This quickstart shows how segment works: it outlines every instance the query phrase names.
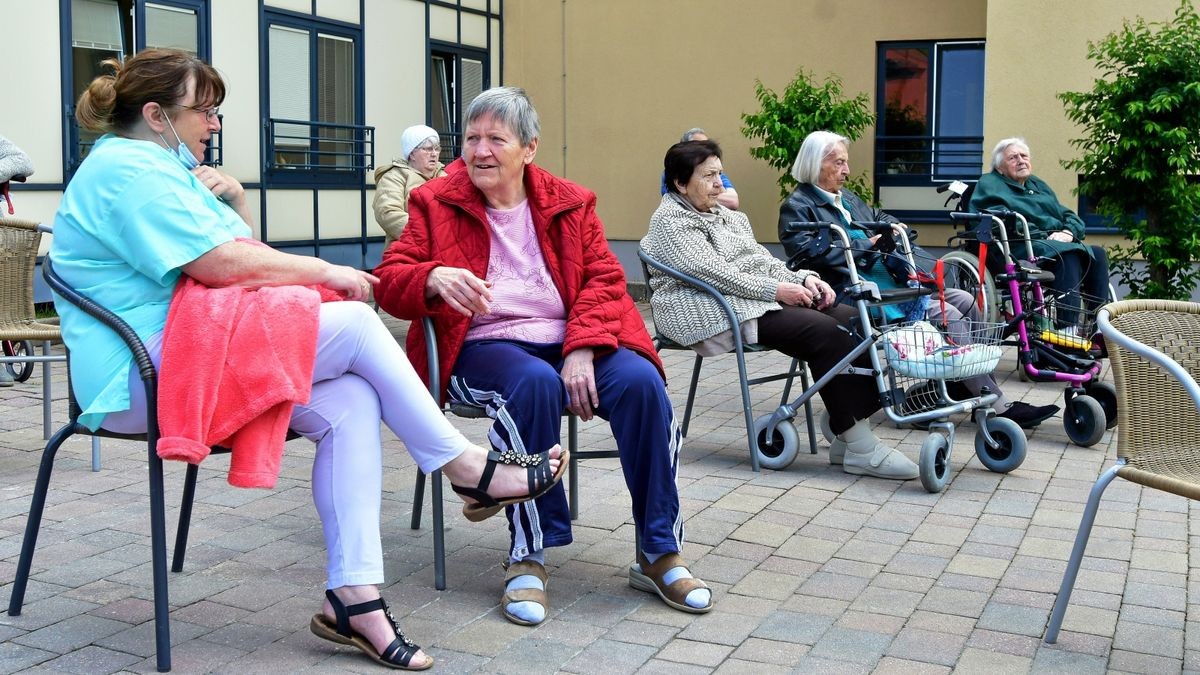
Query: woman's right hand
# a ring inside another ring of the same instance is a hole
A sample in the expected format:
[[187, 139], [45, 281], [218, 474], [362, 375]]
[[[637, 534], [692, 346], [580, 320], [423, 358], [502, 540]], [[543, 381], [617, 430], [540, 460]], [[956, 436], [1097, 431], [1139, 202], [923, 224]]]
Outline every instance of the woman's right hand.
[[814, 293], [803, 285], [789, 282], [780, 282], [777, 288], [775, 299], [782, 304], [787, 305], [806, 307], [810, 307], [814, 305], [815, 297]]
[[468, 269], [442, 266], [434, 268], [427, 277], [425, 293], [427, 298], [440, 297], [453, 309], [467, 316], [490, 313], [491, 290], [491, 282], [478, 278]]
[[326, 278], [321, 285], [340, 293], [345, 296], [347, 300], [356, 301], [365, 301], [369, 298], [371, 287], [379, 282], [378, 278], [371, 274], [348, 266], [338, 265], [331, 265], [326, 274]]

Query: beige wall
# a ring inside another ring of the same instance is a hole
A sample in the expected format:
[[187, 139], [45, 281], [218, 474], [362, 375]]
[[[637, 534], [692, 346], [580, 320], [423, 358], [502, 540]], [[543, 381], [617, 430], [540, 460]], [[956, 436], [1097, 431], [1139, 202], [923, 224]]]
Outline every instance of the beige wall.
[[[865, 92], [874, 100], [876, 40], [979, 38], [985, 36], [985, 0], [890, 0], [755, 0], [739, 3], [722, 0], [508, 0], [505, 4], [505, 83], [527, 87], [542, 117], [543, 135], [538, 162], [596, 191], [610, 239], [639, 239], [659, 199], [658, 188], [664, 151], [689, 127], [702, 126], [723, 145], [725, 166], [761, 241], [774, 241], [779, 200], [776, 170], [749, 155], [750, 142], [740, 134], [740, 114], [758, 110], [753, 90], [756, 77], [772, 90], [782, 90], [800, 65], [822, 77], [829, 72], [839, 74], [849, 95]], [[851, 162], [856, 171], [871, 166], [871, 131], [852, 148]]]

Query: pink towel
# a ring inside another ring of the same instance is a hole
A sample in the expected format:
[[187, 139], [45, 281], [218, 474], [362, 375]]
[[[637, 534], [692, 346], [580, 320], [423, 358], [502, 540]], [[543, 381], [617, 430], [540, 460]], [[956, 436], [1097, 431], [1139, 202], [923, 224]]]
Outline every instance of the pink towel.
[[299, 286], [210, 288], [184, 275], [175, 291], [164, 331], [158, 398], [159, 439], [156, 451], [161, 458], [198, 463], [208, 455], [213, 444], [233, 449], [228, 481], [232, 486], [273, 488], [276, 481], [293, 404], [307, 402], [311, 392], [319, 319], [319, 306], [323, 294], [312, 288]]

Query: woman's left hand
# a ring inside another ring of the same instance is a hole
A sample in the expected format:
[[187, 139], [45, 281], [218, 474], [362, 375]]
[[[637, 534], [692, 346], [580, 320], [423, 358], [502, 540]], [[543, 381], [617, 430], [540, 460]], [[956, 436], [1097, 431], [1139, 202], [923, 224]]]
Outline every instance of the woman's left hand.
[[815, 275], [810, 275], [805, 280], [803, 285], [813, 293], [814, 298], [813, 307], [820, 310], [827, 308], [833, 304], [836, 294], [830, 286], [823, 280]]
[[598, 394], [595, 383], [594, 366], [594, 351], [589, 348], [581, 348], [573, 351], [566, 356], [561, 372], [561, 376], [566, 386], [569, 397], [568, 409], [585, 422], [593, 418], [595, 408], [599, 405]]
[[236, 179], [210, 166], [201, 165], [192, 170], [192, 174], [208, 189], [218, 198], [228, 203], [243, 219], [247, 224], [251, 224], [250, 215], [247, 209], [244, 188]]

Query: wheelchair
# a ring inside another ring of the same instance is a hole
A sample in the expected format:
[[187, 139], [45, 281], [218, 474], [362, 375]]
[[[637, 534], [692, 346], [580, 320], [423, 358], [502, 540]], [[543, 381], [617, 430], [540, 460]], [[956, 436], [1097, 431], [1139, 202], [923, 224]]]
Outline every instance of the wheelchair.
[[[1098, 442], [1105, 431], [1117, 424], [1117, 398], [1113, 385], [1099, 381], [1103, 360], [1108, 356], [1102, 337], [1096, 331], [1096, 310], [1063, 307], [1061, 297], [1044, 291], [1043, 285], [1054, 280], [1053, 273], [1037, 267], [1026, 219], [1020, 214], [1004, 208], [993, 208], [979, 213], [951, 212], [951, 219], [969, 226], [957, 237], [976, 246], [976, 253], [965, 250], [951, 252], [963, 267], [979, 265], [980, 255], [984, 256], [984, 264], [976, 268], [973, 278], [983, 282], [974, 288], [986, 302], [989, 295], [995, 303], [991, 306], [1004, 324], [1004, 344], [1017, 346], [1021, 373], [1033, 382], [1056, 382], [1065, 384], [1063, 422], [1066, 433], [1074, 444], [1087, 448]], [[1080, 297], [1081, 305], [1097, 307], [1108, 299]], [[1024, 241], [1024, 258], [1014, 255], [1011, 243], [1016, 240]], [[1063, 319], [1068, 313], [1074, 317], [1067, 326]], [[995, 261], [1003, 266], [993, 273]]]

